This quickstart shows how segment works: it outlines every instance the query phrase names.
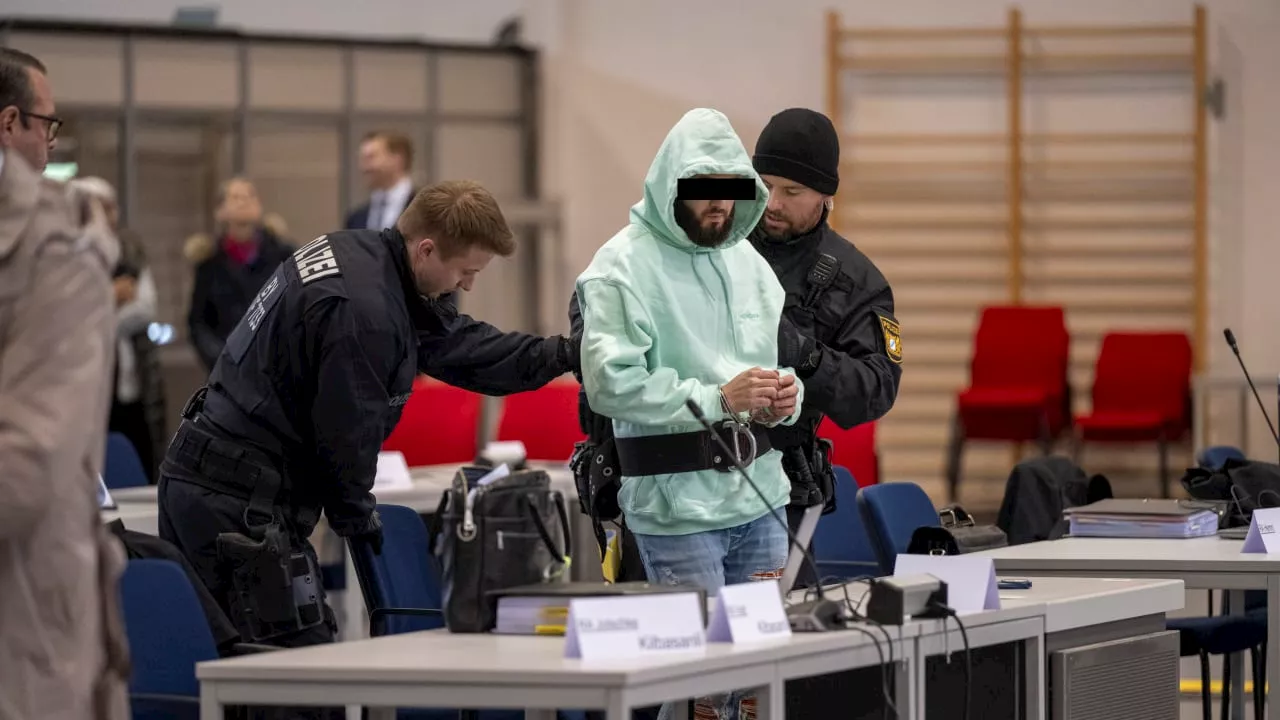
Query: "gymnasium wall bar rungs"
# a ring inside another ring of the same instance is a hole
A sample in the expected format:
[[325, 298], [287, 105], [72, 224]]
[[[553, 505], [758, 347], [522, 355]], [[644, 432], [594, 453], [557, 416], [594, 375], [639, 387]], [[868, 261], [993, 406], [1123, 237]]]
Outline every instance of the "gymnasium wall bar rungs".
[[[847, 160], [841, 164], [863, 177], [848, 184], [847, 194], [866, 194], [841, 201], [899, 204], [935, 199], [941, 202], [986, 202], [988, 198], [1005, 204], [1008, 259], [1007, 295], [1014, 304], [1025, 301], [1023, 266], [1024, 201], [1133, 202], [1189, 202], [1194, 252], [1193, 339], [1197, 372], [1205, 368], [1208, 325], [1208, 206], [1207, 109], [1200, 97], [1207, 83], [1207, 23], [1205, 7], [1196, 4], [1191, 24], [1027, 26], [1019, 8], [1010, 8], [1004, 27], [842, 28], [838, 12], [826, 13], [828, 114], [843, 134], [846, 153], [855, 148], [935, 147], [942, 150], [1006, 147], [1004, 161], [938, 162], [932, 170], [985, 171], [999, 179], [994, 187], [969, 188], [962, 177], [952, 180], [953, 190], [945, 190], [947, 179], [931, 178], [919, 188], [898, 180], [901, 176], [930, 172], [930, 163]], [[1026, 132], [1024, 127], [1023, 78], [1057, 72], [1081, 74], [1124, 73], [1187, 74], [1195, 98], [1191, 132]], [[1004, 133], [849, 133], [845, 75], [879, 75], [944, 76], [971, 74], [1005, 76], [1006, 127]], [[1068, 160], [1026, 161], [1027, 149], [1059, 146], [1096, 147], [1186, 148], [1186, 159], [1149, 159], [1126, 163]], [[1087, 50], [1044, 52], [1038, 41], [1095, 41]], [[1151, 176], [1152, 187], [1117, 186], [1115, 182], [1141, 172]], [[1129, 47], [1099, 48], [1100, 39], [1119, 44], [1147, 43], [1144, 53]], [[970, 54], [958, 54], [956, 41], [977, 40]], [[1077, 187], [1076, 176], [1092, 173], [1098, 177], [1087, 187]], [[1170, 47], [1169, 41], [1189, 41], [1190, 48]], [[937, 54], [922, 50], [931, 43], [939, 45]], [[832, 225], [840, 228], [838, 213], [832, 210]], [[1055, 178], [1072, 183], [1069, 187], [1045, 178]]]

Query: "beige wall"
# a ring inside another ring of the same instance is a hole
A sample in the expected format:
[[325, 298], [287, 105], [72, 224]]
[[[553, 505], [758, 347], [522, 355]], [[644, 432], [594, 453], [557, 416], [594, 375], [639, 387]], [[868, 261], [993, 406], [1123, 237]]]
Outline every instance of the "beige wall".
[[[546, 51], [544, 71], [544, 191], [566, 202], [564, 265], [571, 278], [585, 266], [598, 246], [624, 224], [653, 154], [669, 127], [688, 108], [710, 105], [727, 113], [749, 148], [772, 112], [795, 105], [825, 109], [823, 15], [830, 6], [838, 8], [847, 26], [1002, 26], [1009, 4], [993, 0], [830, 3], [822, 0], [794, 0], [788, 3], [746, 3], [718, 0], [687, 4], [668, 0], [623, 4], [604, 0], [529, 0], [526, 29]], [[1280, 300], [1274, 290], [1280, 265], [1280, 88], [1274, 77], [1280, 65], [1280, 6], [1271, 0], [1216, 0], [1206, 3], [1210, 27], [1211, 73], [1228, 81], [1228, 117], [1212, 123], [1212, 294], [1211, 365], [1217, 373], [1234, 373], [1234, 359], [1220, 346], [1221, 328], [1231, 325], [1255, 374], [1273, 388], [1280, 361]], [[1112, 1], [1108, 0], [1026, 0], [1020, 3], [1026, 24], [1189, 23], [1193, 4], [1179, 0]], [[1109, 111], [1095, 103], [1079, 109], [1081, 113]], [[1264, 390], [1269, 405], [1274, 405], [1275, 390]]]

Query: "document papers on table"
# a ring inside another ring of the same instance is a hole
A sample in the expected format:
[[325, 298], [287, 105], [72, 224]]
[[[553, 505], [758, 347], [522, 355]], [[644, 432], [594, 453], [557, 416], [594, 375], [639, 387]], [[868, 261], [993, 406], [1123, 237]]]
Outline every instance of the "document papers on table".
[[1070, 520], [1070, 535], [1080, 537], [1177, 538], [1187, 538], [1211, 536], [1217, 532], [1220, 517], [1215, 510], [1197, 502], [1172, 499], [1109, 499], [1063, 511]]
[[[488, 595], [498, 597], [495, 634], [517, 634], [564, 635], [570, 601], [575, 598], [600, 597], [645, 594], [659, 594], [695, 591], [690, 587], [654, 585], [643, 582], [629, 582], [608, 584], [595, 582], [566, 582], [522, 586], [492, 591]], [[705, 607], [705, 593], [697, 589], [703, 607]]]

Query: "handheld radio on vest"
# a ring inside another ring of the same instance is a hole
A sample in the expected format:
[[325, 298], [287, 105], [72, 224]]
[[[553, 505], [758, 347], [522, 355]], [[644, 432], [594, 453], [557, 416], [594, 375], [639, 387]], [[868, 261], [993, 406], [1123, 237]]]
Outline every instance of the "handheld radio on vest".
[[808, 308], [812, 306], [822, 292], [831, 285], [840, 267], [840, 262], [830, 255], [822, 253], [811, 269], [807, 277], [810, 288], [806, 296], [804, 305]]

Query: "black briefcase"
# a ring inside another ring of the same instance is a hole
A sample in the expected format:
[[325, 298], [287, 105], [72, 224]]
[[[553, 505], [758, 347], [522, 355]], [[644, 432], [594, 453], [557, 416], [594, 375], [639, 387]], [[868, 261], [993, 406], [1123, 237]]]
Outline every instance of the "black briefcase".
[[908, 554], [959, 555], [1008, 546], [1007, 536], [1001, 529], [993, 525], [977, 525], [971, 516], [964, 509], [957, 505], [946, 507], [939, 511], [941, 527], [922, 527], [913, 532], [908, 548]]
[[447, 628], [454, 633], [488, 632], [496, 625], [496, 591], [535, 583], [559, 581], [568, 566], [570, 553], [568, 521], [563, 494], [550, 488], [550, 476], [543, 470], [521, 469], [481, 487], [475, 484], [492, 468], [466, 467], [459, 470], [450, 489], [444, 494], [437, 514], [441, 530], [434, 549], [442, 571], [443, 614]]

